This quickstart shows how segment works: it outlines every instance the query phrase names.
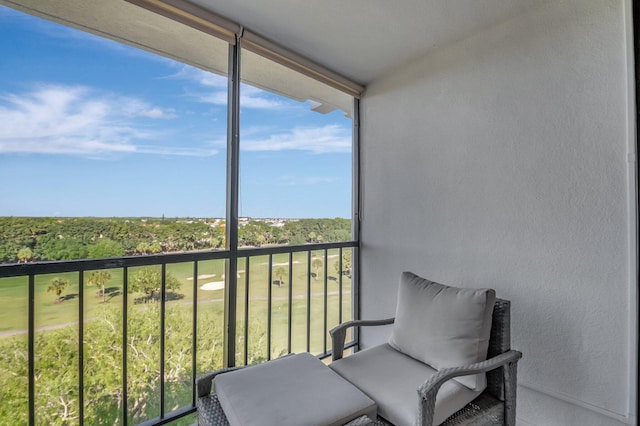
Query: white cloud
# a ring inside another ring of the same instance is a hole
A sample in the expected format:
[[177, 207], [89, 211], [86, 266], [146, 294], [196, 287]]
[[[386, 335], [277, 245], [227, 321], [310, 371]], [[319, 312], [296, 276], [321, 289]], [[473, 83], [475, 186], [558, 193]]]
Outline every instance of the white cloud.
[[[204, 71], [197, 68], [186, 65], [182, 65], [177, 72], [167, 77], [188, 80], [206, 88], [201, 92], [187, 94], [202, 102], [222, 106], [226, 106], [228, 102], [228, 82], [227, 77]], [[240, 104], [242, 108], [259, 109], [274, 109], [284, 107], [284, 103], [268, 92], [242, 83], [240, 93]]]
[[219, 153], [219, 151], [215, 149], [209, 149], [185, 147], [169, 147], [147, 146], [138, 146], [135, 151], [139, 153], [152, 154], [166, 155], [175, 156], [211, 156], [215, 155]]
[[30, 92], [21, 94], [0, 94], [0, 115], [4, 124], [0, 128], [0, 153], [26, 153], [67, 154], [93, 156], [106, 153], [149, 153], [183, 155], [213, 155], [214, 150], [200, 150], [188, 148], [159, 147], [139, 145], [140, 141], [158, 137], [163, 132], [148, 126], [148, 119], [168, 119], [176, 116], [173, 110], [160, 108], [139, 99], [104, 93], [81, 86], [41, 85], [34, 87]]
[[184, 64], [180, 64], [177, 72], [166, 77], [191, 81], [204, 86], [217, 88], [226, 90], [228, 84], [227, 77], [204, 71], [198, 68]]
[[245, 139], [241, 138], [241, 149], [247, 151], [270, 151], [297, 150], [310, 151], [314, 153], [351, 152], [352, 144], [351, 129], [335, 125], [329, 125], [321, 127], [297, 127], [285, 133], [273, 134], [265, 138], [251, 138]]
[[289, 175], [283, 175], [278, 177], [270, 178], [266, 176], [262, 176], [259, 180], [253, 181], [250, 183], [256, 185], [277, 186], [283, 186], [318, 185], [337, 182], [339, 178], [332, 177], [308, 176], [304, 177]]

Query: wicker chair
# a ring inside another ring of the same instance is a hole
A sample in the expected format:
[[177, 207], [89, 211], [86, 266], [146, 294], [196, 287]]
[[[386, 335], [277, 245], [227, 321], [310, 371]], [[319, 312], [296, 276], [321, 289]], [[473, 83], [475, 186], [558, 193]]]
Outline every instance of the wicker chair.
[[[517, 375], [516, 377], [517, 363], [523, 354], [510, 348], [510, 302], [506, 300], [496, 299], [493, 312], [488, 352], [486, 361], [460, 367], [442, 369], [423, 383], [417, 390], [418, 400], [416, 425], [431, 426], [434, 417], [436, 395], [442, 384], [455, 377], [483, 372], [487, 372], [487, 387], [482, 394], [462, 409], [446, 419], [442, 425], [449, 426], [472, 425], [515, 425]], [[376, 321], [360, 320], [346, 322], [331, 330], [333, 357], [334, 361], [342, 358], [347, 329], [358, 326], [373, 326], [393, 324], [394, 318]], [[382, 418], [378, 418], [377, 425], [391, 424]], [[361, 389], [366, 393], [367, 389]]]

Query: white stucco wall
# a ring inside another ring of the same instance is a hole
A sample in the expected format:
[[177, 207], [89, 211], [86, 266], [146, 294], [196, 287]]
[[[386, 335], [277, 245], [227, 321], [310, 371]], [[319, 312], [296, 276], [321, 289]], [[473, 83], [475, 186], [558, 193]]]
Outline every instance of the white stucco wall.
[[[500, 297], [512, 300], [512, 346], [525, 354], [519, 368], [518, 420], [525, 425], [580, 425], [635, 424], [636, 333], [635, 237], [633, 160], [633, 91], [630, 73], [630, 4], [623, 1], [554, 1], [453, 45], [439, 49], [371, 84], [362, 102], [362, 225], [361, 318], [393, 316], [398, 275], [405, 269], [446, 284], [467, 287], [494, 287]], [[388, 330], [363, 330], [362, 337], [365, 348], [386, 339]]]

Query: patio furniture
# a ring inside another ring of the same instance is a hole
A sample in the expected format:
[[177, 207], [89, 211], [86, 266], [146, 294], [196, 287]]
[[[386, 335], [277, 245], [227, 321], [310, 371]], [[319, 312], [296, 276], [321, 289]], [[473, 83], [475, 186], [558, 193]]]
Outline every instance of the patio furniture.
[[[495, 292], [490, 289], [464, 289], [445, 286], [406, 272], [401, 277], [395, 318], [374, 321], [368, 320], [349, 321], [331, 330], [333, 361], [330, 367], [373, 399], [378, 407], [378, 424], [393, 424], [397, 426], [466, 425], [515, 425], [517, 361], [523, 356], [520, 352], [510, 349], [510, 301], [495, 298]], [[392, 325], [394, 329], [388, 342], [342, 358], [346, 331], [353, 326]]]
[[[287, 426], [343, 426], [361, 426], [373, 424], [372, 419], [376, 419], [376, 406], [374, 401], [329, 368], [321, 361], [308, 352], [284, 357], [261, 364], [242, 368], [234, 368], [213, 372], [196, 380], [197, 396], [198, 424], [210, 426], [266, 426], [270, 425]], [[212, 383], [215, 387], [215, 393], [211, 393]]]

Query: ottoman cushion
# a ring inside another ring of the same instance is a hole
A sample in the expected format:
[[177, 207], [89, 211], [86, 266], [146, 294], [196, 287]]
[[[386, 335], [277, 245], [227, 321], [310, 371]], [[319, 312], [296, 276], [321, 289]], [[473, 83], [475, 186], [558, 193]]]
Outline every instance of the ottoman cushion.
[[243, 426], [288, 425], [295, 426], [312, 425], [325, 426], [342, 425], [363, 415], [376, 419], [376, 403], [332, 370], [311, 354], [302, 353], [270, 361], [266, 363], [218, 375], [214, 381], [216, 394], [231, 426]]

